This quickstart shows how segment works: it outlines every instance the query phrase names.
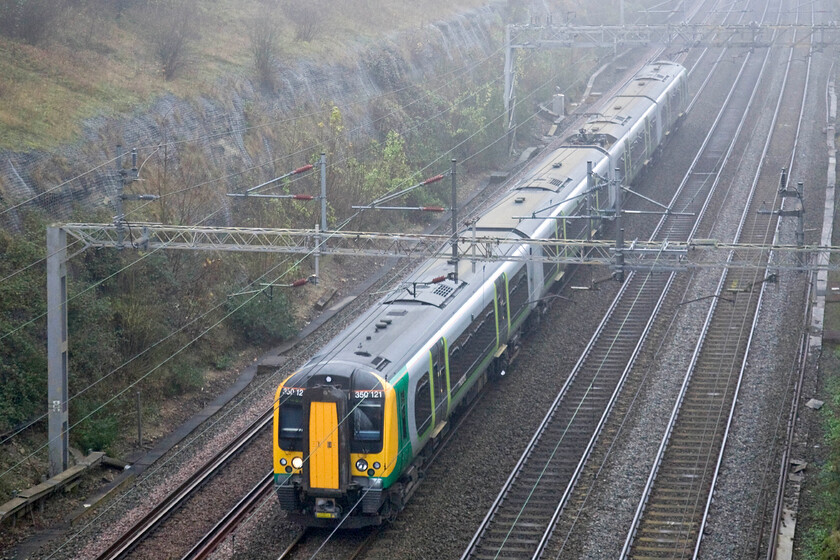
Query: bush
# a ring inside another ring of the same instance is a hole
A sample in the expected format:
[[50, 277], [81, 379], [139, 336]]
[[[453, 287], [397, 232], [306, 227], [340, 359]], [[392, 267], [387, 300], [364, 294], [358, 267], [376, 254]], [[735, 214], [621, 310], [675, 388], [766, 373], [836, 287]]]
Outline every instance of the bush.
[[4, 336], [0, 341], [0, 432], [43, 413], [46, 405], [45, 393], [47, 368], [45, 330], [45, 319], [41, 315], [46, 312], [45, 266], [27, 267], [45, 256], [45, 246], [42, 220], [34, 214], [25, 214], [24, 219], [24, 233], [16, 236], [0, 229], [0, 278], [6, 278], [0, 285], [0, 332]]
[[[108, 452], [110, 447], [116, 440], [119, 434], [119, 422], [116, 416], [108, 412], [107, 407], [95, 412], [70, 430], [70, 434], [73, 444], [80, 448], [85, 453], [89, 450]], [[71, 422], [75, 422], [74, 418], [78, 419], [83, 418], [95, 410], [98, 405], [94, 400], [81, 399], [71, 402]]]
[[240, 298], [232, 299], [227, 306], [234, 312], [229, 319], [232, 328], [246, 341], [253, 344], [261, 344], [275, 342], [294, 333], [294, 323], [286, 296], [275, 289], [273, 296], [269, 300], [265, 295], [260, 295], [251, 299], [237, 309], [235, 308], [242, 303]]
[[187, 363], [179, 363], [174, 365], [171, 372], [168, 377], [168, 382], [167, 391], [172, 395], [180, 395], [201, 388], [204, 382], [204, 375], [202, 369], [193, 364]]
[[260, 84], [273, 91], [276, 85], [275, 80], [275, 64], [278, 52], [278, 26], [276, 21], [269, 10], [265, 9], [260, 11], [251, 28], [251, 50], [254, 57], [254, 62]]

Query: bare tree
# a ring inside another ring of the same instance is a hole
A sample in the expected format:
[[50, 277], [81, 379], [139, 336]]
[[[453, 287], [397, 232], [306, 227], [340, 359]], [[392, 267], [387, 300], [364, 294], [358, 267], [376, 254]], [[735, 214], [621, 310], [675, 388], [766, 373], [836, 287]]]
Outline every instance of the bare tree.
[[192, 44], [196, 37], [197, 21], [198, 13], [187, 0], [165, 0], [157, 3], [150, 17], [147, 19], [155, 55], [160, 63], [165, 80], [169, 80], [175, 77], [180, 70], [189, 63], [190, 53]]
[[294, 26], [295, 32], [295, 40], [307, 42], [311, 41], [323, 31], [324, 25], [324, 15], [326, 12], [326, 6], [319, 0], [311, 0], [304, 2], [297, 0], [287, 0], [283, 2], [282, 7], [284, 13]]

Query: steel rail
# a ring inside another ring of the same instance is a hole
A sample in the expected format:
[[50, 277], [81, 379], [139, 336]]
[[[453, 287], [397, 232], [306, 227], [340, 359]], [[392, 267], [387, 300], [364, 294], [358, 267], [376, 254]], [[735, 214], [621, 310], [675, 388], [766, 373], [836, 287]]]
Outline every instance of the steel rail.
[[[779, 528], [784, 514], [786, 485], [790, 469], [789, 459], [793, 448], [793, 441], [796, 430], [796, 419], [799, 415], [799, 401], [805, 377], [805, 373], [808, 362], [808, 351], [810, 334], [807, 327], [813, 303], [807, 296], [816, 280], [816, 274], [812, 272], [809, 276], [808, 287], [806, 294], [804, 314], [802, 320], [802, 336], [796, 362], [800, 365], [795, 370], [797, 375], [792, 384], [793, 394], [791, 401], [785, 433], [785, 440], [779, 464], [779, 475], [776, 487], [776, 499], [773, 505], [773, 513], [771, 518], [769, 536], [770, 540], [767, 545], [766, 560], [774, 560], [776, 556], [776, 545], [779, 534]], [[808, 62], [805, 74], [805, 91], [799, 113], [799, 120], [796, 127], [796, 138], [793, 152], [788, 167], [792, 172], [800, 135], [802, 131], [802, 124], [805, 119], [805, 100], [808, 96], [808, 86], [810, 82], [813, 59], [814, 45], [812, 40], [808, 50]], [[811, 14], [811, 23], [814, 23], [814, 11], [812, 7]], [[764, 525], [762, 520], [762, 529], [758, 539], [763, 535]], [[826, 100], [828, 97], [828, 88], [826, 84]]]
[[[702, 335], [696, 347], [667, 428], [660, 445], [654, 465], [651, 471], [621, 554], [621, 558], [626, 558], [637, 535], [643, 514], [650, 500], [654, 483], [664, 460], [667, 447], [671, 439], [691, 381], [715, 315], [718, 298], [714, 298], [705, 322]], [[753, 335], [755, 331], [765, 287], [763, 282], [754, 306], [753, 318], [741, 365], [728, 416], [710, 485], [704, 510], [695, 533], [697, 537], [693, 551], [694, 557], [698, 554], [711, 503], [735, 409]], [[774, 115], [773, 123], [778, 116], [790, 66], [791, 54]], [[750, 200], [742, 216], [737, 235], [741, 236], [747, 215], [751, 207]], [[728, 270], [721, 274], [716, 294], [720, 295], [728, 277]], [[750, 199], [754, 196], [761, 171], [758, 169], [752, 186]], [[766, 142], [762, 156], [762, 160], [769, 149], [772, 133]], [[666, 540], [665, 536], [660, 535], [659, 544], [663, 544]], [[779, 223], [777, 219], [775, 237], [778, 237]], [[767, 258], [766, 263], [772, 262], [772, 252]], [[798, 141], [798, 132], [795, 141]]]
[[239, 502], [220, 519], [218, 523], [183, 556], [181, 560], [202, 560], [208, 557], [246, 518], [248, 514], [258, 506], [266, 497], [270, 495], [273, 487], [274, 471], [269, 471]]
[[[740, 377], [739, 385], [736, 389], [732, 404], [732, 408], [708, 495], [705, 509], [700, 527], [698, 532], [699, 536], [694, 552], [694, 558], [698, 556], [719, 474], [731, 424], [740, 390]], [[806, 101], [809, 89], [808, 87], [812, 60], [810, 54], [813, 50], [813, 36], [811, 41], [804, 84], [801, 94], [800, 109], [788, 169], [793, 170], [795, 155], [799, 147], [800, 135], [805, 113]], [[742, 374], [747, 365], [753, 335], [757, 326], [767, 286], [762, 282], [758, 298], [755, 315], [742, 365]], [[789, 54], [783, 83], [776, 110], [776, 116], [780, 113], [786, 86], [794, 56], [795, 49], [791, 48]], [[778, 240], [780, 235], [781, 221], [777, 220], [773, 241], [774, 245]], [[760, 161], [764, 160], [770, 141], [769, 137]], [[775, 253], [771, 251], [767, 259], [768, 264], [773, 262]], [[793, 410], [798, 407], [798, 401], [794, 401], [792, 405]], [[800, 371], [804, 375], [804, 359]], [[812, 6], [811, 18], [813, 21], [814, 15]], [[806, 338], [803, 334], [803, 348]], [[771, 126], [772, 131], [776, 126]], [[797, 20], [800, 14], [797, 12]], [[770, 545], [768, 549], [774, 548]], [[798, 43], [794, 39], [794, 44]]]
[[[480, 542], [484, 540], [488, 534], [488, 529], [500, 512], [502, 503], [512, 494], [514, 481], [526, 478], [523, 472], [524, 466], [535, 454], [534, 450], [538, 442], [543, 439], [551, 420], [553, 419], [560, 402], [569, 394], [569, 388], [573, 382], [578, 380], [578, 374], [582, 364], [589, 356], [591, 349], [601, 336], [603, 331], [604, 321], [598, 332], [593, 338], [560, 393], [520, 459], [502, 490], [497, 497], [464, 553], [462, 558], [467, 558], [472, 556], [493, 557], [492, 552], [480, 553]], [[626, 373], [634, 360], [636, 354], [634, 350], [625, 363], [628, 368], [622, 368], [622, 373], [615, 385], [611, 396], [604, 408], [600, 420], [594, 429], [588, 443], [586, 444], [583, 456], [578, 459], [576, 467], [571, 476], [568, 485], [559, 491], [563, 494], [560, 502], [555, 504], [550, 522], [543, 529], [536, 548], [527, 553], [535, 558], [540, 555], [551, 535], [555, 522], [561, 511], [581, 471], [586, 459], [598, 437], [610, 410], [620, 389], [622, 381], [626, 377]], [[654, 236], [663, 234], [670, 235], [683, 228], [678, 224], [665, 227], [668, 216], [661, 220]], [[624, 298], [625, 290], [633, 284], [634, 275], [625, 284], [622, 290], [615, 300], [608, 317], [613, 318], [613, 311], [619, 300]], [[500, 553], [507, 543], [514, 525], [519, 521], [520, 512], [513, 520], [507, 535], [502, 538], [496, 556]], [[675, 195], [669, 208], [675, 203], [684, 192], [693, 192], [687, 186], [687, 181], [683, 181]], [[641, 345], [647, 329], [643, 329], [642, 333], [638, 333], [636, 349]], [[525, 554], [524, 549], [520, 548], [507, 554]], [[534, 493], [533, 488], [525, 499], [526, 503], [531, 500]], [[534, 489], [538, 485], [545, 471], [544, 467], [535, 484]], [[520, 534], [517, 539], [517, 544], [521, 544], [524, 539]], [[708, 205], [708, 197], [703, 203], [703, 212]], [[650, 322], [655, 313], [648, 313], [647, 318]], [[695, 200], [695, 195], [686, 197], [690, 200]], [[562, 433], [561, 439], [567, 433], [568, 427]], [[660, 295], [662, 293], [663, 286], [658, 286]], [[695, 222], [691, 229], [692, 231], [697, 227]], [[589, 384], [590, 389], [594, 382], [594, 378]], [[704, 146], [709, 140], [708, 136], [704, 141]], [[697, 165], [699, 154], [693, 164]], [[533, 521], [529, 518], [528, 525], [530, 526]], [[493, 537], [499, 543], [500, 537]], [[552, 461], [553, 451], [548, 460]], [[557, 490], [552, 488], [551, 493]], [[688, 231], [683, 233], [688, 236]], [[670, 279], [666, 284], [670, 285]], [[576, 409], [580, 409], [580, 403]], [[549, 493], [541, 491], [541, 494]], [[674, 275], [670, 275], [671, 280]], [[716, 123], [720, 120], [719, 116]]]
[[783, 448], [779, 465], [779, 473], [776, 486], [776, 495], [770, 527], [768, 534], [769, 538], [766, 555], [766, 560], [775, 560], [778, 539], [786, 502], [785, 495], [790, 468], [790, 459], [792, 452], [802, 388], [808, 362], [808, 351], [810, 334], [807, 329], [808, 319], [812, 306], [810, 302], [806, 306], [799, 351], [797, 358], [798, 366], [795, 370], [796, 378], [793, 384], [793, 390], [785, 434], [785, 444]]
[[[738, 76], [728, 94], [726, 99], [702, 145], [690, 167], [690, 169], [682, 183], [681, 188], [688, 183], [691, 176], [699, 164], [707, 146], [713, 137], [715, 129], [721, 121], [731, 98], [735, 93], [738, 81], [742, 76], [746, 67], [746, 59], [738, 75]], [[568, 496], [564, 495], [562, 500], [557, 509], [556, 513], [548, 527], [538, 550], [533, 558], [537, 558], [541, 556], [551, 537], [557, 521], [566, 503]], [[712, 186], [692, 227], [687, 236], [689, 240], [693, 237], [709, 206], [712, 194], [716, 189], [720, 176], [716, 176]], [[726, 153], [718, 165], [718, 169], [724, 168], [731, 154], [740, 131], [740, 125], [732, 138]], [[664, 230], [657, 227], [656, 234], [661, 235]], [[664, 220], [659, 226], [664, 226]], [[708, 83], [708, 76], [704, 83]], [[720, 52], [723, 57], [724, 52]], [[663, 293], [663, 298], [667, 294]]]
[[147, 537], [170, 515], [178, 509], [206, 482], [211, 478], [256, 437], [273, 421], [272, 411], [268, 411], [241, 432], [218, 453], [208, 461], [181, 484], [169, 495], [97, 557], [98, 560], [112, 560], [122, 558]]

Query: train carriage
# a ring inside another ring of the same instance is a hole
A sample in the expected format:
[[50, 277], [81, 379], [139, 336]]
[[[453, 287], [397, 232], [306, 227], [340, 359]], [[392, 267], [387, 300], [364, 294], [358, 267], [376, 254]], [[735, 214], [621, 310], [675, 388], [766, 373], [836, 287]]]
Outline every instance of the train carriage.
[[[423, 461], [460, 406], [475, 395], [488, 378], [502, 374], [525, 327], [542, 298], [563, 273], [563, 266], [532, 260], [505, 260], [541, 253], [543, 246], [528, 244], [529, 239], [581, 238], [591, 234], [590, 220], [573, 217], [613, 207], [616, 192], [591, 188], [588, 166], [601, 178], [630, 183], [681, 117], [685, 102], [685, 70], [677, 63], [657, 62], [646, 66], [581, 129], [566, 139], [565, 145], [544, 156], [532, 172], [476, 222], [470, 234], [509, 240], [495, 249], [498, 261], [472, 263], [462, 258], [456, 265], [441, 257], [428, 260], [278, 387], [274, 403], [274, 481], [281, 507], [301, 524], [351, 528], [377, 524], [394, 516], [405, 504], [422, 476]], [[559, 247], [544, 249], [556, 254]]]

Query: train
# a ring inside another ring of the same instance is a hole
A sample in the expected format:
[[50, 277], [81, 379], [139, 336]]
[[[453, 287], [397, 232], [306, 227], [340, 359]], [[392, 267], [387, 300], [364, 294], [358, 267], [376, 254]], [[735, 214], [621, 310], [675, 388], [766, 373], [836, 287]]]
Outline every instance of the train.
[[[529, 244], [529, 240], [578, 239], [594, 233], [591, 220], [570, 217], [613, 210], [618, 194], [614, 185], [631, 183], [677, 127], [687, 107], [687, 72], [679, 63], [663, 60], [646, 64], [575, 131], [564, 139], [561, 146], [543, 155], [534, 167], [468, 229], [470, 235], [506, 240], [493, 249], [500, 259], [478, 262], [443, 256], [425, 261], [300, 368], [280, 382], [274, 398], [273, 445], [274, 488], [280, 505], [291, 520], [306, 526], [358, 528], [391, 521], [405, 505], [424, 476], [424, 465], [457, 414], [489, 380], [503, 376], [527, 329], [539, 317], [546, 296], [567, 271], [562, 264], [530, 256], [555, 255], [571, 248], [546, 244]], [[592, 188], [592, 173], [613, 188]]]

